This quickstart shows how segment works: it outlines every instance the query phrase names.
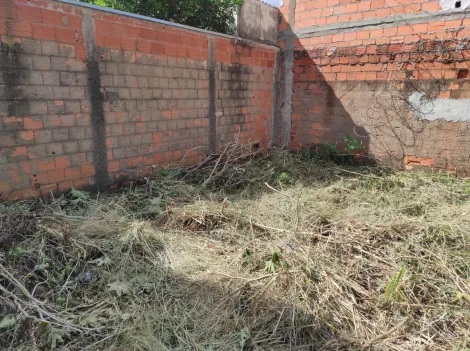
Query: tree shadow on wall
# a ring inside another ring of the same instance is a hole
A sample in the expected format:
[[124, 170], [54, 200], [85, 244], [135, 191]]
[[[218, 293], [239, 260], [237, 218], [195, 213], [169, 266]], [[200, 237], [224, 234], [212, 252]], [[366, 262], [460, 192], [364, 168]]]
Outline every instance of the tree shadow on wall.
[[[302, 39], [302, 31], [292, 29], [282, 17], [280, 38], [284, 41], [284, 68], [289, 68], [289, 47], [293, 48], [292, 128], [291, 133], [291, 148], [301, 148], [317, 143], [341, 144], [345, 135], [362, 142], [364, 154], [375, 156], [380, 163], [400, 168], [428, 170], [447, 169], [463, 174], [469, 174], [467, 153], [451, 152], [462, 149], [466, 141], [466, 124], [457, 116], [453, 123], [449, 123], [449, 111], [455, 110], [465, 86], [459, 79], [467, 79], [468, 70], [459, 68], [466, 60], [464, 54], [456, 49], [461, 41], [455, 38], [442, 40], [423, 37], [417, 43], [378, 43], [369, 50], [364, 44], [348, 43], [346, 48], [330, 43], [310, 45], [312, 41], [316, 43], [321, 41], [314, 37], [306, 41]], [[452, 104], [452, 108], [443, 108], [447, 104]]]
[[[323, 145], [334, 146], [340, 152], [348, 152], [356, 154], [361, 163], [375, 163], [369, 155], [370, 137], [366, 129], [359, 123], [355, 122], [342, 102], [343, 98], [357, 86], [356, 82], [346, 80], [346, 73], [335, 72], [335, 61], [340, 59], [335, 56], [336, 48], [306, 49], [289, 25], [284, 32], [284, 40], [280, 42], [283, 47], [289, 47], [289, 35], [293, 43], [293, 73], [292, 102], [292, 121], [290, 135], [290, 148], [295, 149], [316, 148]], [[281, 81], [281, 104], [286, 102], [284, 100], [287, 93], [284, 72], [289, 69], [288, 59], [289, 50], [284, 49], [282, 58]]]

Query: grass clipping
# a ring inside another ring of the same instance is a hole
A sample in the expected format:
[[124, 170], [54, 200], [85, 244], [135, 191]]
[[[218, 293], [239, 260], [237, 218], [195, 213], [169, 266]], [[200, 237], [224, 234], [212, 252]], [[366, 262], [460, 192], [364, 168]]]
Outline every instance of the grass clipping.
[[0, 240], [3, 250], [0, 268], [0, 350], [355, 350], [468, 350], [467, 340], [470, 318], [470, 221], [470, 182], [450, 176], [395, 172], [378, 168], [340, 168], [310, 161], [308, 157], [275, 150], [255, 157], [229, 158], [212, 159], [197, 167], [160, 171], [135, 188], [98, 196], [75, 190], [66, 196], [47, 203], [0, 205]]

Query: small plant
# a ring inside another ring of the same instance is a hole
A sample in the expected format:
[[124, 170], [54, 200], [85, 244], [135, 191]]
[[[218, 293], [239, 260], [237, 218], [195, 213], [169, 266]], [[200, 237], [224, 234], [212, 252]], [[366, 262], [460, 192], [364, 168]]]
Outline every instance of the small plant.
[[84, 191], [76, 189], [72, 187], [71, 191], [70, 191], [69, 195], [71, 199], [70, 201], [73, 206], [77, 207], [87, 207], [91, 200], [91, 198], [90, 194]]
[[470, 195], [470, 183], [464, 183], [462, 186], [464, 194], [469, 195]]
[[64, 330], [59, 328], [49, 327], [48, 329], [47, 340], [47, 344], [49, 344], [50, 348], [50, 350], [54, 350], [58, 348], [58, 346], [63, 344], [69, 335], [67, 331]]
[[10, 247], [9, 254], [11, 256], [17, 258], [21, 257], [25, 255], [31, 254], [33, 252], [30, 250], [25, 250], [20, 247], [12, 247], [11, 249]]
[[290, 266], [287, 261], [286, 261], [282, 252], [275, 251], [267, 261], [265, 261], [264, 271], [267, 273], [274, 273], [280, 268], [288, 269]]
[[361, 141], [357, 138], [351, 138], [347, 133], [345, 136], [344, 134], [343, 140], [346, 146], [346, 151], [349, 152], [354, 152], [363, 149], [363, 145]]
[[240, 349], [243, 350], [247, 350], [248, 348], [251, 337], [250, 330], [247, 328], [243, 328], [238, 334], [240, 345]]
[[319, 144], [313, 145], [311, 147], [303, 152], [302, 158], [305, 160], [332, 162], [337, 154], [337, 150], [336, 145], [332, 145], [327, 143], [323, 143]]
[[456, 345], [455, 346], [454, 350], [457, 351], [470, 351], [470, 349], [468, 343], [467, 335], [465, 335], [463, 340]]
[[353, 165], [355, 162], [354, 156], [358, 151], [363, 149], [364, 147], [361, 141], [357, 138], [352, 138], [347, 134], [343, 136], [343, 141], [345, 145], [345, 151], [339, 151], [338, 145], [334, 144], [324, 143], [312, 145], [310, 148], [303, 152], [303, 159], [308, 160], [328, 162], [332, 162], [336, 164], [343, 165]]
[[249, 248], [245, 248], [244, 253], [243, 251], [242, 259], [244, 263], [249, 262], [253, 260], [253, 251]]
[[402, 265], [401, 269], [400, 270], [389, 282], [385, 287], [384, 295], [383, 296], [385, 301], [390, 301], [395, 300], [398, 289], [400, 283], [402, 279], [406, 269], [406, 265]]
[[318, 162], [329, 162], [334, 163], [340, 165], [351, 165], [355, 162], [352, 154], [348, 152], [339, 152], [337, 145], [325, 143], [314, 145], [310, 148], [304, 152], [303, 157], [306, 160], [312, 160]]
[[8, 314], [10, 315], [7, 315], [0, 320], [0, 331], [4, 331], [13, 328], [17, 323], [17, 319], [14, 315]]
[[289, 173], [285, 172], [281, 172], [278, 176], [277, 179], [278, 183], [280, 186], [284, 185], [288, 185], [293, 183], [293, 179], [291, 175]]
[[14, 204], [7, 204], [9, 205], [4, 204], [0, 204], [0, 213], [5, 214], [17, 214], [30, 211], [29, 210], [29, 208], [27, 205], [16, 203], [12, 203]]

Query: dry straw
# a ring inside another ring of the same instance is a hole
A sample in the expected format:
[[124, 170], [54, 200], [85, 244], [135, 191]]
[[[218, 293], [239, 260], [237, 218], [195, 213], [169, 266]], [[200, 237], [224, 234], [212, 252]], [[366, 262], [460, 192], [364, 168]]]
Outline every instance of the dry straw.
[[197, 167], [159, 171], [134, 188], [97, 196], [76, 190], [66, 196], [47, 203], [0, 205], [0, 240], [5, 251], [0, 257], [0, 349], [5, 350], [387, 350], [466, 350], [470, 318], [470, 259], [469, 240], [470, 188], [467, 180], [445, 175], [394, 172], [380, 168], [345, 168], [311, 161], [309, 154], [291, 154], [277, 150], [256, 154], [233, 142]]

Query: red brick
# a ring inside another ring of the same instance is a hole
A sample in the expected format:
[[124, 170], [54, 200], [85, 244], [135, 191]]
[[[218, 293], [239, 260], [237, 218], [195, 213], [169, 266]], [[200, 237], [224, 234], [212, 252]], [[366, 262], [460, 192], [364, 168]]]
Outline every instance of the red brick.
[[372, 0], [371, 3], [371, 9], [381, 9], [385, 7], [385, 0]]
[[65, 168], [65, 176], [67, 180], [72, 180], [79, 179], [81, 176], [81, 170], [78, 166], [77, 168]]
[[175, 45], [167, 44], [165, 44], [165, 54], [169, 56], [176, 56], [177, 54], [177, 48], [179, 48]]
[[33, 119], [28, 117], [24, 117], [23, 120], [25, 130], [26, 129], [39, 129], [43, 128], [43, 123], [41, 122], [34, 121]]
[[102, 35], [107, 35], [111, 33], [112, 33], [111, 25], [113, 25], [110, 22], [101, 20], [96, 18], [95, 19], [95, 27], [96, 33], [98, 33]]
[[376, 13], [377, 13], [377, 17], [381, 18], [382, 17], [387, 17], [395, 13], [393, 11], [391, 8], [387, 7], [386, 8], [380, 9], [378, 9]]
[[17, 14], [18, 18], [22, 21], [29, 22], [36, 22], [41, 23], [42, 21], [42, 17], [41, 10], [42, 9], [31, 6], [23, 5], [17, 5]]
[[420, 33], [424, 33], [428, 31], [428, 24], [426, 23], [424, 24], [416, 24], [412, 25], [413, 32], [417, 34]]
[[87, 187], [89, 185], [89, 181], [88, 178], [81, 178], [83, 179], [78, 179], [73, 181], [74, 188], [75, 188], [79, 189]]
[[41, 197], [47, 198], [51, 197], [51, 192], [52, 194], [56, 192], [57, 192], [58, 186], [57, 188], [57, 184], [50, 184], [48, 185], [42, 185], [40, 188]]
[[123, 50], [134, 51], [136, 50], [137, 46], [137, 42], [135, 39], [126, 37], [121, 37], [121, 45]]
[[76, 58], [79, 59], [85, 59], [86, 57], [86, 50], [84, 46], [82, 45], [76, 45], [75, 50], [76, 54]]
[[[76, 30], [81, 31], [82, 25], [82, 16], [80, 15], [75, 15], [67, 14], [65, 17], [64, 15], [62, 20], [65, 26], [68, 28]], [[120, 25], [119, 27], [114, 29], [115, 31], [119, 30], [121, 27]]]
[[14, 146], [16, 147], [11, 148], [10, 157], [26, 156], [28, 155], [27, 148], [26, 146]]
[[453, 20], [451, 21], [445, 21], [445, 28], [458, 28], [462, 26], [462, 21], [460, 20]]
[[33, 131], [22, 131], [20, 132], [19, 133], [19, 138], [25, 141], [30, 141], [34, 140], [35, 136], [35, 132]]
[[115, 49], [120, 49], [121, 47], [121, 39], [120, 37], [106, 36], [104, 39], [104, 45], [106, 48]]
[[367, 54], [375, 54], [377, 50], [377, 46], [373, 45], [369, 46], [367, 46], [366, 51]]
[[384, 35], [383, 34], [384, 29], [377, 29], [375, 30], [370, 30], [370, 38], [380, 38]]
[[41, 9], [43, 21], [44, 24], [51, 25], [57, 27], [62, 27], [64, 26], [63, 15], [62, 13], [56, 11], [44, 9]]
[[21, 194], [21, 198], [24, 199], [31, 199], [38, 198], [40, 195], [40, 190], [38, 189], [30, 188], [32, 189], [28, 189], [22, 190]]
[[156, 32], [155, 30], [147, 28], [142, 28], [141, 31], [141, 38], [145, 39], [146, 40], [150, 40], [154, 41], [157, 39]]
[[147, 41], [139, 40], [137, 43], [137, 51], [142, 52], [148, 53], [152, 52], [152, 43], [151, 43]]
[[9, 28], [10, 30], [8, 34], [9, 34], [15, 37], [32, 37], [32, 27], [33, 25], [37, 25], [37, 23], [30, 24], [29, 22], [11, 21], [9, 23]]
[[116, 15], [103, 14], [102, 16], [103, 20], [114, 22], [118, 22], [120, 18]]
[[433, 166], [435, 162], [434, 159], [430, 158], [417, 157], [413, 156], [405, 156], [404, 159], [405, 166], [410, 164], [412, 165]]
[[128, 26], [127, 29], [128, 34], [130, 37], [141, 38], [142, 36], [142, 32], [140, 27], [130, 26]]
[[49, 180], [47, 172], [41, 173], [36, 172], [36, 173], [30, 175], [31, 182], [35, 185], [41, 185], [48, 184], [49, 182]]
[[65, 173], [64, 169], [56, 169], [58, 170], [53, 170], [48, 172], [48, 178], [49, 182], [54, 183], [56, 183], [65, 180]]
[[7, 34], [7, 24], [6, 19], [0, 18], [0, 35], [4, 35]]
[[81, 170], [81, 174], [83, 178], [84, 177], [92, 176], [95, 174], [95, 170], [93, 166], [90, 164], [84, 164], [80, 166]]
[[42, 161], [44, 160], [40, 159], [37, 162], [37, 164], [38, 170], [43, 171], [47, 171], [54, 170], [56, 166], [54, 160]]
[[345, 12], [348, 13], [354, 13], [358, 11], [358, 4], [348, 4], [347, 6], [346, 4]]
[[339, 42], [344, 40], [344, 33], [339, 33], [341, 34], [335, 34], [332, 36], [332, 40], [333, 44], [335, 42]]
[[377, 80], [387, 80], [389, 75], [389, 72], [377, 72]]
[[8, 193], [13, 189], [9, 183], [7, 182], [0, 182], [0, 193]]
[[57, 28], [55, 29], [56, 33], [56, 37], [59, 42], [75, 43], [77, 41], [76, 38], [76, 34], [75, 30], [66, 28]]
[[421, 8], [421, 4], [412, 4], [405, 7], [405, 13], [415, 13], [419, 12]]
[[118, 161], [112, 161], [108, 163], [108, 169], [111, 171], [115, 171], [120, 169], [120, 162]]
[[344, 40], [347, 41], [351, 41], [356, 39], [357, 37], [357, 33], [355, 32], [350, 32], [348, 33], [344, 33]]
[[58, 190], [61, 192], [66, 192], [70, 191], [73, 186], [74, 186], [74, 182], [70, 181], [62, 181], [64, 182], [59, 182], [58, 186]]
[[51, 26], [40, 24], [33, 23], [32, 26], [32, 36], [37, 39], [50, 40], [54, 40], [56, 39], [55, 28]]
[[405, 39], [404, 42], [406, 43], [410, 43], [417, 42], [421, 40], [421, 37], [418, 35], [408, 35], [404, 37], [406, 38]]
[[64, 169], [70, 165], [71, 163], [69, 157], [65, 156], [61, 157], [57, 157], [55, 160], [55, 167], [59, 169]]
[[398, 28], [396, 27], [391, 27], [389, 28], [384, 28], [383, 31], [383, 36], [388, 36], [386, 37], [395, 36], [397, 35]]
[[0, 4], [0, 17], [14, 19], [18, 18], [18, 14], [17, 7], [13, 5], [12, 7], [12, 1], [6, 2], [8, 1], [1, 1]]

